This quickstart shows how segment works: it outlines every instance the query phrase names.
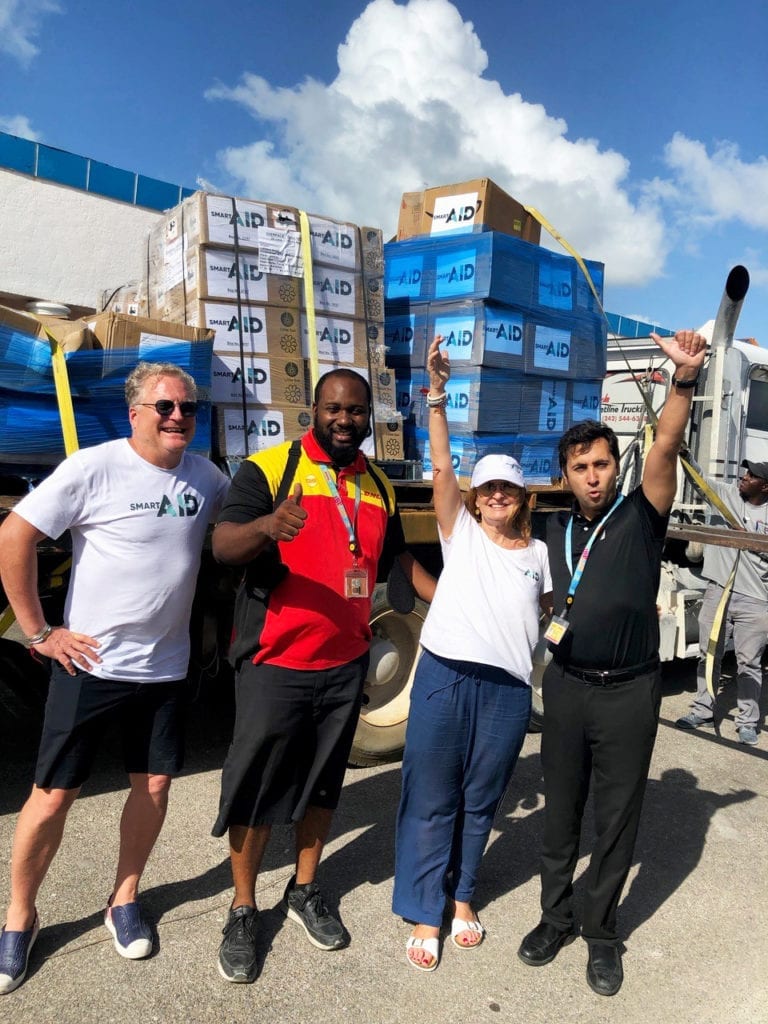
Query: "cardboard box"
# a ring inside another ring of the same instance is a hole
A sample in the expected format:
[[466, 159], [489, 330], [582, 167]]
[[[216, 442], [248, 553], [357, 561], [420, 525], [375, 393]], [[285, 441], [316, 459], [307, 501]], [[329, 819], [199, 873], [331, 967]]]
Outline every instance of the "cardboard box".
[[460, 183], [429, 188], [422, 193], [403, 193], [397, 235], [398, 241], [419, 235], [437, 235], [449, 232], [463, 232], [483, 229], [499, 231], [536, 244], [540, 242], [540, 225], [525, 209], [522, 205], [489, 179], [483, 178]]
[[[384, 304], [383, 277], [357, 273], [315, 264], [313, 268], [313, 299], [316, 313], [332, 316], [337, 315], [360, 319], [384, 321]], [[306, 290], [302, 279], [301, 285], [302, 305], [306, 310], [308, 304]]]
[[145, 280], [124, 285], [116, 289], [109, 290], [102, 293], [98, 306], [99, 312], [109, 312], [122, 313], [133, 316], [148, 316], [147, 289]]
[[309, 213], [307, 217], [310, 231], [312, 260], [326, 266], [334, 266], [342, 269], [379, 274], [383, 274], [383, 237], [380, 229], [371, 227], [359, 227], [354, 224], [322, 217]]
[[402, 417], [397, 414], [386, 417], [379, 417], [374, 420], [373, 433], [360, 448], [369, 458], [373, 458], [380, 462], [391, 461], [402, 461], [405, 457]]
[[35, 316], [0, 305], [0, 343], [2, 347], [3, 357], [0, 363], [4, 363], [9, 358], [8, 353], [15, 352], [23, 365], [24, 359], [23, 352], [26, 346], [32, 341], [44, 342], [48, 352], [48, 359], [50, 363], [49, 331], [66, 353], [91, 348], [91, 337], [82, 320], [71, 321], [47, 316]]
[[[371, 359], [377, 365], [383, 365], [383, 352], [384, 325], [382, 321], [366, 323], [364, 319], [346, 317], [339, 315], [316, 314], [315, 325], [317, 352], [319, 361], [336, 365], [347, 365], [366, 364]], [[310, 358], [309, 334], [306, 312], [301, 314], [302, 354], [306, 359]]]
[[[413, 303], [461, 301], [485, 299], [519, 308], [535, 317], [569, 315], [573, 313], [602, 317], [600, 304], [590, 290], [583, 272], [574, 258], [545, 249], [497, 231], [461, 235], [447, 235], [439, 239], [423, 238], [386, 244], [385, 293], [387, 313], [405, 314]], [[583, 261], [601, 297], [603, 287], [603, 265], [594, 261]]]
[[310, 404], [307, 364], [305, 360], [244, 354], [242, 361], [238, 353], [213, 351], [211, 377], [211, 399], [216, 404], [242, 403], [243, 394], [248, 405], [255, 404], [268, 407], [274, 405], [306, 406]]
[[298, 307], [279, 307], [241, 304], [206, 300], [197, 304], [188, 320], [189, 324], [207, 327], [215, 332], [213, 346], [216, 351], [222, 353], [239, 353], [242, 345], [244, 353], [253, 355], [257, 354], [301, 358], [301, 348], [299, 336], [300, 315]]
[[[463, 490], [469, 490], [473, 467], [479, 459], [488, 454], [497, 453], [506, 453], [517, 459], [523, 470], [526, 485], [551, 485], [560, 475], [557, 450], [557, 439], [547, 435], [498, 434], [477, 432], [464, 435], [449, 435], [449, 442], [452, 464], [460, 486]], [[424, 480], [433, 478], [428, 432], [425, 428], [415, 430], [413, 455], [422, 461]]]
[[200, 191], [195, 193], [165, 215], [152, 232], [151, 243], [168, 246], [182, 240], [186, 248], [201, 245], [234, 247], [236, 243], [243, 249], [259, 249], [259, 233], [261, 228], [286, 228], [297, 231], [299, 227], [299, 214], [296, 208], [256, 200], [220, 195]]
[[85, 321], [92, 334], [95, 346], [106, 350], [119, 349], [138, 349], [138, 359], [142, 359], [141, 350], [179, 342], [200, 343], [211, 343], [214, 335], [212, 330], [201, 327], [193, 327], [178, 323], [114, 313], [101, 313]]
[[241, 405], [223, 404], [214, 407], [215, 419], [215, 435], [219, 456], [241, 458], [275, 446], [285, 441], [300, 438], [312, 424], [311, 408], [307, 406], [283, 406], [276, 404], [269, 407], [252, 402], [246, 406], [245, 418]]

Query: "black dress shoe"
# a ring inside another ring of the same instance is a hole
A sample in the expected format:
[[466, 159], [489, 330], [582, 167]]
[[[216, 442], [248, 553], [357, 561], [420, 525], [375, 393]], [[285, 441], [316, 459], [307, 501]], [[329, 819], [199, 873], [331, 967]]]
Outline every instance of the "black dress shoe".
[[525, 963], [531, 966], [543, 966], [549, 963], [554, 959], [561, 947], [574, 941], [576, 934], [571, 930], [563, 931], [550, 923], [542, 921], [524, 938], [518, 951], [518, 957]]
[[606, 996], [611, 996], [617, 993], [621, 987], [623, 980], [623, 971], [620, 950], [616, 947], [609, 944], [589, 944], [589, 955], [586, 975], [589, 986], [595, 993]]

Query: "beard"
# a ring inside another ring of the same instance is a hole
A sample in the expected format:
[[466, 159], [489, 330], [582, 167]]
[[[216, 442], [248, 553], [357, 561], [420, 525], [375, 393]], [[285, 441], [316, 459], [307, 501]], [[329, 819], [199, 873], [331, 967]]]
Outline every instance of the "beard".
[[319, 424], [315, 418], [314, 429], [316, 439], [324, 450], [331, 458], [334, 464], [340, 466], [346, 466], [352, 463], [357, 456], [361, 444], [368, 435], [368, 429], [362, 430], [351, 425], [347, 431], [350, 435], [350, 442], [339, 443], [335, 438], [333, 431]]

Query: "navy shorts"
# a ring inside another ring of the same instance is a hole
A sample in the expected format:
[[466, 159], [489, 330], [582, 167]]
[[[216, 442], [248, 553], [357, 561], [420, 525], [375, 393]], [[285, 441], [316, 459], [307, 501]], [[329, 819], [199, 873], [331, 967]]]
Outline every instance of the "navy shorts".
[[333, 810], [337, 805], [357, 724], [369, 658], [367, 653], [356, 661], [326, 670], [299, 671], [266, 664], [243, 663], [236, 680], [236, 717], [233, 739], [223, 769], [219, 815], [212, 834], [221, 837], [230, 825], [286, 824], [302, 820], [309, 805]]
[[187, 689], [185, 681], [140, 683], [102, 679], [82, 670], [71, 676], [58, 664], [54, 662], [35, 774], [35, 783], [39, 788], [70, 789], [79, 788], [88, 777], [101, 739], [112, 723], [117, 723], [121, 732], [125, 770], [130, 773], [177, 775], [183, 766], [183, 720]]

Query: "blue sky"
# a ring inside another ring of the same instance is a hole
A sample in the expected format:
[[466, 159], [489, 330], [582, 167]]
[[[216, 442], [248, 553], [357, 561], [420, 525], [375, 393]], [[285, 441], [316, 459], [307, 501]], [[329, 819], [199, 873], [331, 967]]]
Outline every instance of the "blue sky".
[[395, 230], [401, 192], [487, 175], [521, 201], [537, 207], [583, 255], [606, 263], [606, 309], [673, 328], [697, 326], [715, 315], [730, 266], [746, 264], [753, 281], [736, 332], [768, 345], [768, 139], [765, 110], [768, 3], [744, 0], [732, 12], [694, 0], [648, 0], [640, 6], [599, 0], [587, 5], [537, 4], [515, 0], [371, 0], [252, 2], [247, 5], [135, 1], [130, 6], [71, 0], [0, 0], [0, 129], [164, 180], [303, 207], [316, 213]]

